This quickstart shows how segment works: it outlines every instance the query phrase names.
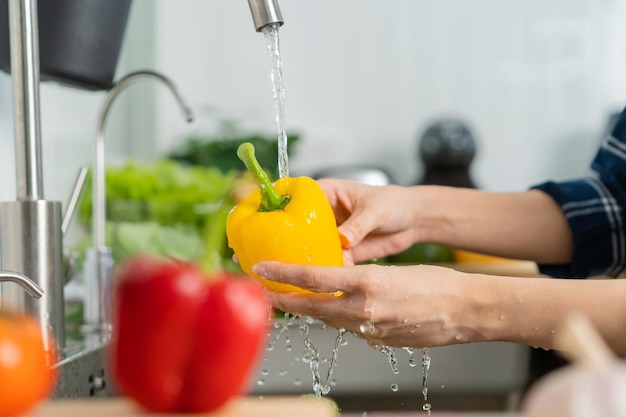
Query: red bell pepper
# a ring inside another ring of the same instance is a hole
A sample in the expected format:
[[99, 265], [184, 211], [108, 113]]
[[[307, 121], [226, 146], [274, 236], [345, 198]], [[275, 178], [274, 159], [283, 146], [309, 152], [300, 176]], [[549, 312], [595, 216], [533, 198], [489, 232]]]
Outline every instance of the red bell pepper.
[[118, 387], [122, 393], [132, 398], [148, 410], [159, 412], [205, 412], [220, 408], [232, 397], [243, 393], [252, 371], [262, 352], [269, 328], [270, 308], [264, 292], [257, 282], [246, 277], [219, 276], [208, 279], [195, 266], [144, 257], [137, 257], [127, 262], [118, 274], [114, 296], [115, 312], [113, 335], [113, 369]]

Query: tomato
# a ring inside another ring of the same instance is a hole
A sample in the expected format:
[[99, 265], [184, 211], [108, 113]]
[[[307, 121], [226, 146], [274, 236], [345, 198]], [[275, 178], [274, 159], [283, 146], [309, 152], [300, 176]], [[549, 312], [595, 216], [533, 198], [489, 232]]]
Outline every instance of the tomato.
[[24, 414], [50, 395], [56, 379], [56, 372], [51, 366], [54, 357], [52, 353], [46, 352], [40, 327], [37, 321], [32, 317], [8, 312], [0, 311], [0, 417], [12, 417]]

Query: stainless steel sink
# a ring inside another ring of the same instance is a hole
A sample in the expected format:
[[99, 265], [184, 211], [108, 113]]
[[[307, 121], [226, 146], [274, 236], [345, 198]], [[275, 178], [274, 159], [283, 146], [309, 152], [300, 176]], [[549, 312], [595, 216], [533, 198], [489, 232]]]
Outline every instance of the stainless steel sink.
[[[473, 393], [508, 394], [523, 389], [527, 379], [529, 359], [529, 347], [510, 343], [492, 342], [449, 346], [428, 349], [431, 356], [431, 363], [427, 379], [429, 394]], [[368, 346], [364, 340], [348, 333], [344, 337], [348, 344], [340, 346], [332, 380], [330, 395], [418, 393], [422, 393], [422, 352], [418, 348], [414, 354], [417, 366], [409, 365], [409, 353], [402, 349], [395, 349], [399, 373], [394, 373], [386, 355]], [[278, 338], [271, 350], [266, 351], [257, 371], [250, 382], [250, 391], [256, 394], [312, 394], [312, 375], [309, 364], [303, 361], [305, 351], [302, 337], [299, 332], [298, 326], [295, 322], [289, 328], [288, 332], [279, 336], [280, 329], [273, 329], [272, 339]], [[326, 377], [329, 361], [338, 331], [317, 323], [310, 326], [310, 339], [320, 352], [320, 369], [323, 381]], [[397, 391], [392, 391], [392, 384], [397, 384]]]

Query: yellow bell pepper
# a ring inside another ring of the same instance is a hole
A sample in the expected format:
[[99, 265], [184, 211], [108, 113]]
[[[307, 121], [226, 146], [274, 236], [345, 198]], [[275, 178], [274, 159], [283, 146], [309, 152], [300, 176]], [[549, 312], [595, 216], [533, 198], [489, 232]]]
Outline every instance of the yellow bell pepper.
[[267, 175], [259, 165], [254, 155], [254, 146], [249, 143], [243, 143], [238, 149], [237, 154], [242, 160], [257, 182], [257, 188], [248, 196], [239, 201], [229, 214], [226, 225], [228, 244], [233, 250], [244, 272], [257, 279], [270, 290], [280, 292], [309, 292], [293, 285], [272, 282], [262, 278], [252, 272], [251, 267], [260, 261], [271, 260], [289, 263], [325, 266], [341, 266], [343, 262], [342, 248], [334, 214], [330, 205], [322, 189], [311, 177], [284, 177], [272, 184]]

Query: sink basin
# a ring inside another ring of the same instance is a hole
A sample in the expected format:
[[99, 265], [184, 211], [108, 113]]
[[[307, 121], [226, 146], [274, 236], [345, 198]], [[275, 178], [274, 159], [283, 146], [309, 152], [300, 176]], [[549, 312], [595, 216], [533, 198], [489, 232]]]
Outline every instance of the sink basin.
[[[427, 380], [429, 393], [478, 393], [483, 392], [508, 394], [522, 389], [527, 379], [530, 352], [528, 347], [511, 343], [490, 342], [430, 348], [431, 364]], [[422, 393], [422, 352], [418, 349], [413, 353], [417, 366], [411, 366], [409, 353], [402, 349], [395, 349], [398, 374], [394, 373], [386, 355], [368, 346], [366, 342], [352, 334], [346, 333], [343, 338], [347, 343], [339, 347], [337, 360], [333, 372], [330, 395], [362, 394]], [[310, 364], [303, 360], [305, 349], [297, 322], [293, 322], [285, 333], [279, 335], [280, 327], [272, 331], [273, 348], [266, 351], [256, 373], [250, 382], [250, 391], [255, 394], [313, 394]], [[310, 338], [320, 355], [320, 372], [323, 383], [326, 378], [332, 351], [338, 333], [336, 329], [316, 323], [310, 326]]]

